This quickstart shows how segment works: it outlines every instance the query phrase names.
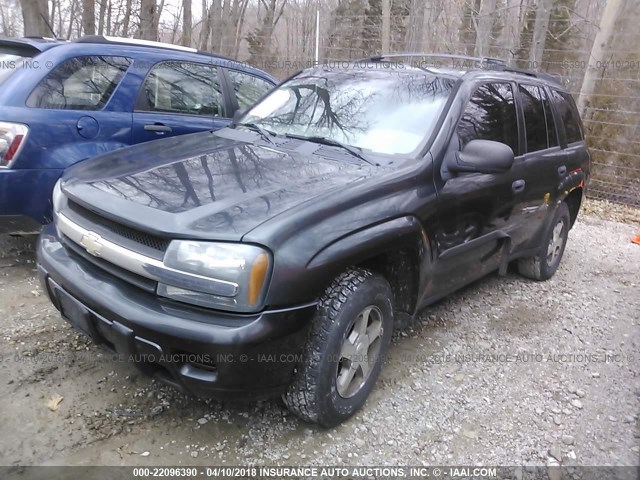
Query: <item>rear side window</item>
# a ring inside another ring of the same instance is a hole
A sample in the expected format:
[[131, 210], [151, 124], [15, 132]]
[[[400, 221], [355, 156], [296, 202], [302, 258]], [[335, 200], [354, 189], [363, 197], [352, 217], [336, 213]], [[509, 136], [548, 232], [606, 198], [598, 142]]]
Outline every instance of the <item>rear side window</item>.
[[164, 112], [168, 113], [220, 117], [224, 116], [224, 103], [222, 91], [218, 80], [217, 67], [194, 63], [182, 62], [163, 62], [153, 67], [146, 79], [143, 86], [143, 98], [138, 107], [138, 111]]
[[542, 95], [539, 87], [532, 85], [520, 85], [519, 90], [525, 121], [525, 126], [527, 145], [527, 152], [533, 152], [546, 149], [548, 145], [547, 142], [547, 131], [545, 113], [542, 99]]
[[583, 137], [579, 115], [573, 99], [569, 94], [555, 90], [552, 90], [552, 98], [560, 119], [564, 125], [567, 139], [567, 143], [571, 143], [581, 141]]
[[87, 56], [70, 59], [55, 67], [36, 87], [27, 100], [27, 106], [37, 108], [75, 110], [98, 110], [103, 108], [120, 82], [130, 64], [130, 60], [122, 57]]
[[251, 106], [259, 100], [259, 99], [273, 88], [272, 84], [255, 76], [232, 70], [228, 70], [229, 75], [233, 84], [235, 93], [238, 103], [239, 109], [245, 109]]
[[490, 140], [500, 142], [510, 146], [516, 155], [518, 154], [518, 140], [517, 117], [512, 86], [508, 83], [489, 83], [479, 87], [471, 98], [457, 127], [457, 133], [460, 139], [462, 147], [472, 140], [477, 139]]

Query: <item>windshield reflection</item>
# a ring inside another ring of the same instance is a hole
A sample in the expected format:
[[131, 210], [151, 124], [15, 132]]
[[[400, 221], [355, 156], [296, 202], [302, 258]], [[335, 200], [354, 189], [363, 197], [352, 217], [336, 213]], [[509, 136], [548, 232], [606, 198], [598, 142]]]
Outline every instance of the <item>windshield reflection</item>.
[[325, 137], [353, 146], [383, 154], [408, 154], [414, 151], [431, 132], [447, 100], [453, 84], [453, 80], [417, 70], [403, 71], [395, 70], [389, 71], [337, 70], [319, 68], [305, 72], [282, 85], [249, 111], [241, 121], [257, 124], [275, 133], [298, 135], [308, 137]]

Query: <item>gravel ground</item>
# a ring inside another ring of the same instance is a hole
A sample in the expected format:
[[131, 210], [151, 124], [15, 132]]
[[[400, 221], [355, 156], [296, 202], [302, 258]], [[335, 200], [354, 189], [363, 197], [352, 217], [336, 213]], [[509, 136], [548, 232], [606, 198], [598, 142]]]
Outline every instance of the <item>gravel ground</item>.
[[640, 449], [640, 279], [640, 247], [629, 240], [640, 232], [639, 227], [583, 215], [572, 232], [563, 262], [556, 276], [546, 283], [531, 282], [511, 273], [505, 277], [489, 276], [426, 310], [413, 328], [396, 334], [388, 360], [378, 385], [364, 409], [344, 425], [328, 431], [297, 421], [277, 400], [243, 405], [193, 399], [150, 380], [77, 334], [63, 321], [38, 288], [31, 241], [6, 237], [0, 240], [0, 376], [3, 420], [0, 424], [0, 464], [164, 465], [259, 464], [302, 465], [327, 464], [379, 465], [412, 464], [638, 465]]

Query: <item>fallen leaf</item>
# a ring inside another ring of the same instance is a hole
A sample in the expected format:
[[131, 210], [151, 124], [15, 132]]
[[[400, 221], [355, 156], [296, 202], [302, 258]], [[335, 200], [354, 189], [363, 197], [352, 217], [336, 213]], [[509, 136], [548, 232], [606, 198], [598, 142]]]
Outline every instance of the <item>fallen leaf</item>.
[[51, 397], [47, 403], [47, 407], [52, 411], [57, 411], [60, 405], [64, 398], [60, 395], [56, 393]]

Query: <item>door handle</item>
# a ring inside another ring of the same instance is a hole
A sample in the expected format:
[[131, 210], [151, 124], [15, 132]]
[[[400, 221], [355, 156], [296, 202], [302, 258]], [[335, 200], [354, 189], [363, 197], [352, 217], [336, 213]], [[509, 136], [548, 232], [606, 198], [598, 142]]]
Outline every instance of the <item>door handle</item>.
[[144, 130], [147, 131], [152, 131], [160, 134], [163, 133], [167, 133], [172, 131], [172, 128], [163, 124], [146, 124], [148, 125], [144, 125]]
[[512, 183], [512, 191], [515, 193], [520, 193], [524, 191], [526, 183], [524, 179], [520, 179], [515, 181]]
[[566, 174], [567, 170], [566, 166], [564, 165], [563, 165], [558, 168], [558, 174], [561, 178], [562, 177]]

